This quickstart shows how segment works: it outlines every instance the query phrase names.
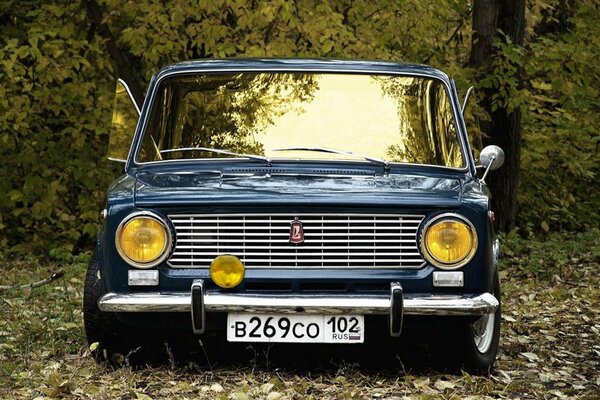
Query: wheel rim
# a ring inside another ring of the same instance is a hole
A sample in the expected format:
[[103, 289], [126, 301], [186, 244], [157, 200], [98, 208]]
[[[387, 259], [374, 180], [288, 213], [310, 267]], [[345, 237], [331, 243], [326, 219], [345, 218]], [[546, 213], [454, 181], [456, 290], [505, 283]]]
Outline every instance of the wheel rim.
[[474, 342], [479, 352], [486, 353], [489, 349], [492, 343], [493, 336], [494, 332], [494, 328], [495, 312], [493, 313], [489, 313], [481, 317], [480, 319], [473, 323], [471, 327], [473, 332], [473, 336]]

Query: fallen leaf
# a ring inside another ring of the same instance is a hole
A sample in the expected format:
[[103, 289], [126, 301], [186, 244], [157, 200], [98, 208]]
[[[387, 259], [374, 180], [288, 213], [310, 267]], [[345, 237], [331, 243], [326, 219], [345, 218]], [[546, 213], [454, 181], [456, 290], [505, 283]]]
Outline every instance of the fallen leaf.
[[216, 383], [210, 386], [210, 390], [214, 392], [219, 393], [224, 391], [224, 389], [221, 384]]
[[457, 386], [455, 384], [449, 381], [439, 380], [435, 382], [434, 387], [439, 390], [442, 391], [446, 390], [447, 389], [453, 389]]
[[283, 394], [279, 392], [271, 392], [267, 395], [266, 399], [269, 400], [279, 400], [283, 398]]
[[260, 391], [264, 394], [268, 394], [273, 389], [274, 385], [275, 384], [269, 383], [265, 383], [260, 387]]
[[233, 392], [229, 397], [230, 399], [235, 400], [246, 400], [251, 398], [246, 394], [247, 393], [242, 392]]
[[520, 354], [529, 360], [532, 361], [538, 361], [539, 359], [539, 358], [535, 353], [529, 352], [524, 352]]
[[30, 297], [32, 293], [32, 289], [31, 286], [27, 286], [22, 289], [23, 296], [24, 298], [28, 298]]
[[429, 388], [430, 382], [429, 378], [425, 378], [427, 379], [418, 379], [412, 382], [415, 387], [419, 389]]

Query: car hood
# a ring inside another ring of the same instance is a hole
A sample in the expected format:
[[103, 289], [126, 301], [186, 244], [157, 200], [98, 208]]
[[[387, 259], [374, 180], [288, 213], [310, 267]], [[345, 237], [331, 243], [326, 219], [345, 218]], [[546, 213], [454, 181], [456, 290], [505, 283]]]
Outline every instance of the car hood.
[[173, 206], [231, 204], [246, 205], [259, 204], [292, 204], [305, 203], [330, 205], [334, 204], [343, 205], [396, 205], [458, 207], [461, 203], [462, 183], [460, 179], [454, 178], [399, 174], [359, 176], [312, 175], [300, 174], [234, 174], [228, 175], [215, 172], [185, 172], [171, 173], [141, 172], [136, 175], [135, 202], [136, 206]]

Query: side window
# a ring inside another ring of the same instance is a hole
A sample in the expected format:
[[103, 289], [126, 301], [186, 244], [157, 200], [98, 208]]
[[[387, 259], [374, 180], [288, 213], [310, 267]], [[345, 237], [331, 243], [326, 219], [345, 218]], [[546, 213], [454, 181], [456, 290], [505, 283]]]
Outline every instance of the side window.
[[108, 152], [108, 159], [116, 161], [125, 161], [128, 156], [135, 130], [139, 117], [140, 111], [137, 105], [134, 101], [126, 84], [123, 80], [119, 79], [117, 83], [113, 106], [112, 123], [109, 141]]

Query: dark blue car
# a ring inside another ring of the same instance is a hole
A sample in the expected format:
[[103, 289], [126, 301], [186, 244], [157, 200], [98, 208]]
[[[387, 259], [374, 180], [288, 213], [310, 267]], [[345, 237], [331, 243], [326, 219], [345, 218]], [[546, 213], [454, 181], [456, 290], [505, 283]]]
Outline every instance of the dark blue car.
[[497, 265], [499, 247], [493, 228], [488, 189], [484, 181], [488, 171], [502, 165], [503, 151], [492, 145], [478, 155], [485, 174], [479, 179], [453, 80], [435, 68], [386, 62], [323, 60], [208, 60], [184, 62], [164, 68], [151, 79], [143, 106], [129, 101], [127, 85], [118, 83], [109, 151], [110, 158], [125, 161], [125, 172], [108, 190], [103, 224], [85, 282], [84, 313], [87, 339], [97, 353], [107, 355], [135, 348], [151, 336], [177, 331], [193, 335], [226, 337], [228, 342], [279, 342], [356, 344], [381, 334], [400, 341], [413, 320], [429, 319], [453, 353], [451, 357], [472, 372], [488, 371], [496, 358], [500, 329], [500, 294]]

